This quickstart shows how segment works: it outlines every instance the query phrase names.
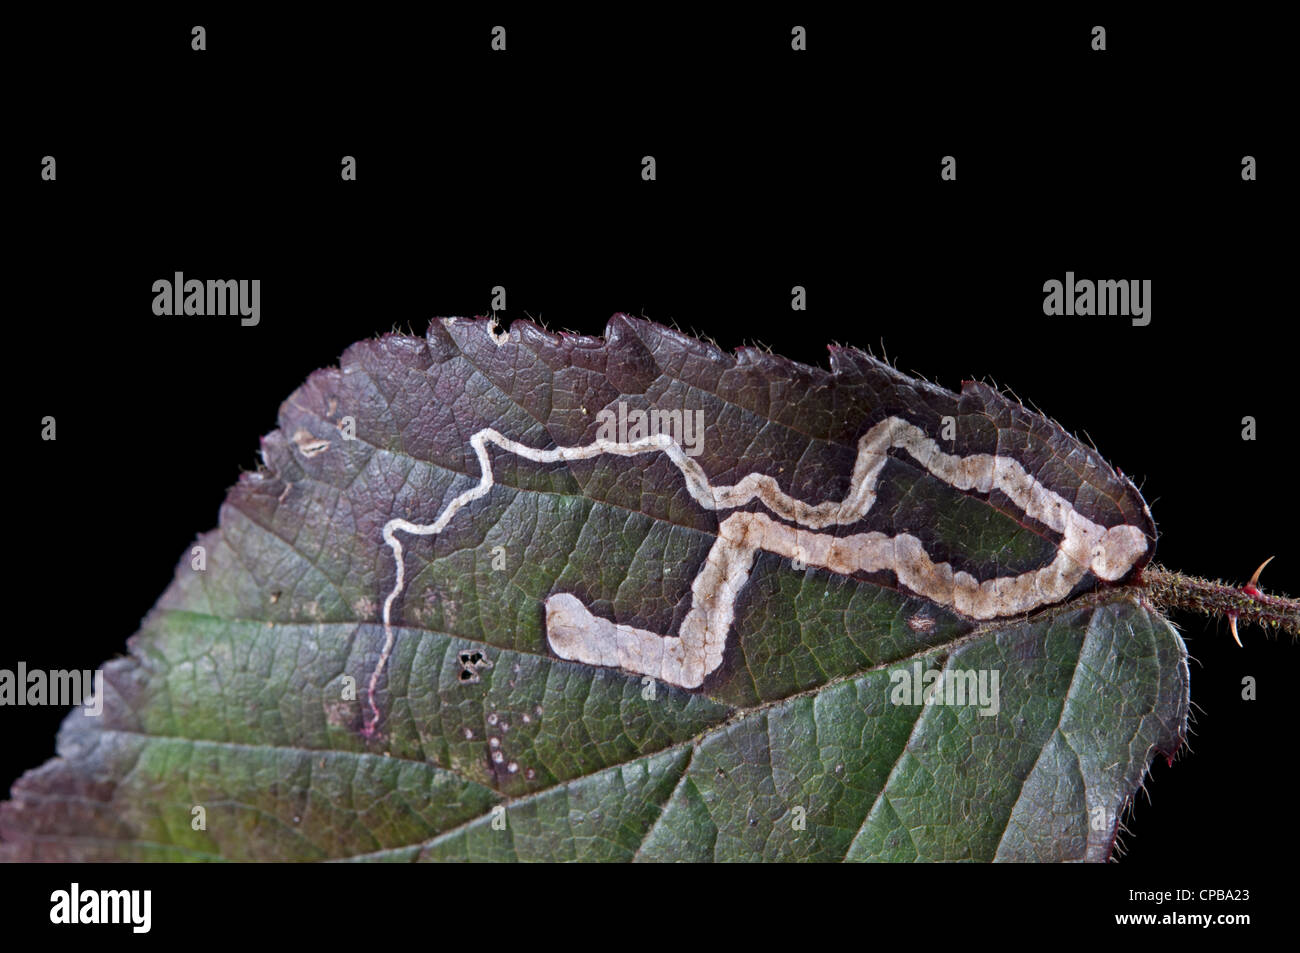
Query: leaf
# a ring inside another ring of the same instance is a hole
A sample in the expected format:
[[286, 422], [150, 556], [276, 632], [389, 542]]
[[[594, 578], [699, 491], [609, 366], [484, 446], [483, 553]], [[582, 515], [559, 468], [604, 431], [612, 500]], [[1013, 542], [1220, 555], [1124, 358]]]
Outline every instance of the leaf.
[[[525, 321], [500, 334], [487, 320], [435, 320], [425, 340], [395, 335], [353, 345], [337, 368], [317, 372], [281, 407], [279, 429], [263, 439], [264, 470], [243, 475], [222, 506], [219, 529], [199, 538], [206, 566], [189, 553], [124, 657], [107, 663], [103, 715], [74, 710], [59, 733], [59, 757], [21, 777], [0, 809], [0, 854], [7, 859], [76, 860], [754, 860], [1106, 860], [1123, 811], [1156, 751], [1171, 757], [1184, 739], [1190, 692], [1185, 647], [1174, 629], [1125, 582], [1151, 559], [1156, 532], [1138, 491], [1089, 447], [987, 386], [968, 381], [959, 395], [908, 377], [858, 351], [833, 348], [829, 372], [749, 349], [733, 354], [651, 323], [616, 314], [602, 339], [551, 334]], [[635, 411], [680, 411], [646, 434]]]

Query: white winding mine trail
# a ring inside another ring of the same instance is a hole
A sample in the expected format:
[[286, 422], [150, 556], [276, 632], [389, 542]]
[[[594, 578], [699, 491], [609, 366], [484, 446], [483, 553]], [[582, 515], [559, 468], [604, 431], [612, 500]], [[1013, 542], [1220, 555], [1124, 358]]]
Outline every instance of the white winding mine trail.
[[[453, 499], [432, 524], [417, 524], [396, 517], [385, 524], [382, 535], [396, 558], [396, 583], [382, 606], [386, 640], [369, 685], [370, 716], [365, 731], [372, 734], [379, 719], [374, 693], [395, 642], [390, 610], [404, 587], [403, 547], [396, 532], [421, 536], [439, 534], [462, 508], [487, 494], [495, 484], [488, 443], [538, 464], [587, 459], [604, 454], [626, 456], [662, 451], [677, 466], [693, 499], [706, 510], [734, 509], [757, 500], [786, 524], [759, 512], [737, 512], [720, 522], [717, 539], [692, 584], [693, 603], [676, 636], [666, 636], [596, 617], [573, 594], [557, 593], [545, 600], [547, 641], [560, 658], [589, 665], [614, 666], [685, 688], [696, 688], [721, 665], [737, 597], [747, 583], [757, 551], [765, 550], [837, 573], [892, 571], [905, 589], [975, 619], [986, 620], [1018, 614], [1063, 600], [1088, 571], [1109, 582], [1124, 576], [1149, 546], [1142, 528], [1125, 524], [1108, 528], [1085, 519], [1068, 501], [1036, 480], [1013, 458], [978, 453], [962, 457], [945, 453], [922, 430], [902, 418], [890, 417], [874, 425], [860, 440], [850, 486], [843, 500], [811, 504], [787, 495], [772, 476], [752, 472], [733, 486], [713, 486], [702, 468], [666, 433], [621, 443], [603, 439], [581, 446], [538, 449], [516, 442], [487, 427], [469, 439], [482, 469], [478, 484]], [[858, 522], [874, 505], [878, 480], [891, 448], [904, 450], [934, 476], [958, 490], [985, 493], [997, 487], [1027, 515], [1063, 535], [1054, 560], [1035, 571], [981, 581], [944, 563], [933, 563], [917, 537], [873, 532], [842, 537], [812, 530]]]

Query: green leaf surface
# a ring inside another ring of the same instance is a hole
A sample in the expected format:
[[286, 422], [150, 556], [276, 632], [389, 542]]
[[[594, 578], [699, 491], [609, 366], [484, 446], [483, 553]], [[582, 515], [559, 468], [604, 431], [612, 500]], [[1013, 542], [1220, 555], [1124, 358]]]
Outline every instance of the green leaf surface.
[[[985, 385], [967, 383], [958, 395], [905, 376], [857, 351], [834, 350], [829, 371], [749, 350], [733, 355], [676, 332], [619, 314], [601, 339], [554, 335], [523, 321], [497, 336], [486, 321], [435, 320], [424, 340], [396, 335], [354, 345], [337, 368], [318, 372], [281, 407], [279, 428], [263, 440], [265, 467], [230, 490], [216, 530], [203, 536], [204, 569], [188, 553], [125, 657], [105, 664], [104, 714], [70, 713], [59, 735], [59, 757], [23, 775], [0, 810], [0, 857], [12, 860], [1107, 860], [1123, 810], [1157, 751], [1171, 757], [1184, 739], [1190, 692], [1185, 647], [1174, 629], [1124, 581], [1149, 561], [1156, 533], [1140, 494], [1089, 447]], [[864, 434], [890, 417], [907, 421], [954, 458], [1005, 458], [1089, 526], [1139, 541], [1122, 567], [1100, 555], [1060, 593], [994, 617], [976, 618], [951, 600], [908, 588], [897, 571], [793, 562], [773, 537], [797, 526], [800, 540], [851, 549], [866, 538], [914, 538], [932, 561], [982, 581], [1037, 572], [1066, 547], [1062, 533], [1016, 504], [1017, 488], [964, 489], [916, 457], [892, 447], [881, 464], [873, 505], [858, 517], [816, 529], [761, 502], [704, 507], [669, 454], [654, 452], [541, 462], [489, 446], [493, 482], [434, 533], [401, 535], [401, 576], [383, 530], [394, 518], [430, 526], [484, 476], [469, 439], [487, 428], [538, 451], [592, 444], [605, 411], [619, 406], [700, 413], [704, 426], [694, 462], [715, 489], [762, 473], [791, 498], [811, 504], [848, 499]], [[725, 519], [737, 516], [770, 525], [737, 592], [720, 660], [699, 685], [558, 657], [546, 601], [567, 592], [595, 618], [669, 637], [685, 631]], [[945, 686], [974, 686], [997, 679], [992, 704], [945, 696]], [[940, 672], [938, 703], [913, 703]]]

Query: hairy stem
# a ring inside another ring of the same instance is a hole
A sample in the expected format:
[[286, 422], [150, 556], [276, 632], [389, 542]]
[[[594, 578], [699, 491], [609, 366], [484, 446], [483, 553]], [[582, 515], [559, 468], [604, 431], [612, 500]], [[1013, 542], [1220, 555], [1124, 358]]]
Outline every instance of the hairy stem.
[[1244, 623], [1252, 623], [1266, 629], [1280, 630], [1293, 636], [1300, 636], [1300, 600], [1265, 594], [1252, 582], [1240, 587], [1187, 575], [1153, 564], [1144, 569], [1139, 583], [1158, 606], [1167, 609], [1184, 609]]

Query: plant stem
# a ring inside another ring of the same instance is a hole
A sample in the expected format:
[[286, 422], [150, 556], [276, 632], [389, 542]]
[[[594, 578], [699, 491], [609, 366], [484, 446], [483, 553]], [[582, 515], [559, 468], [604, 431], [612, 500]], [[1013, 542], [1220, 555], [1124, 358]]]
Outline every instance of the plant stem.
[[1162, 608], [1191, 610], [1207, 615], [1229, 619], [1235, 637], [1237, 620], [1288, 633], [1294, 637], [1300, 636], [1300, 600], [1266, 594], [1257, 588], [1254, 579], [1243, 588], [1187, 575], [1153, 564], [1144, 569], [1138, 584], [1146, 590], [1150, 599]]

